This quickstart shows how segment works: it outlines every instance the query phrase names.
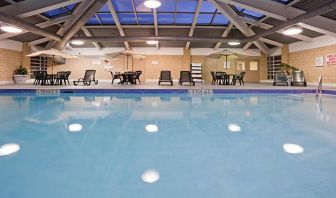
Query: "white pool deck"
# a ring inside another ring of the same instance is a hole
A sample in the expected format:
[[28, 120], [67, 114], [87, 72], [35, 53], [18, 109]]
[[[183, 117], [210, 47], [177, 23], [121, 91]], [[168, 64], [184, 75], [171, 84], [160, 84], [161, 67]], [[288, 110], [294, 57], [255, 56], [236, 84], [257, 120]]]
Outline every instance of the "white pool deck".
[[[132, 85], [128, 84], [124, 85], [117, 84], [113, 84], [106, 82], [101, 82], [97, 85], [92, 85], [88, 86], [80, 85], [76, 86], [72, 85], [58, 85], [54, 86], [46, 85], [48, 86], [34, 85], [32, 83], [20, 84], [22, 85], [14, 84], [1, 84], [0, 89], [257, 89], [292, 90], [297, 90], [316, 89], [318, 86], [309, 86], [305, 87], [297, 86], [273, 86], [269, 83], [246, 83], [240, 86], [239, 84], [234, 86], [230, 85], [213, 85], [205, 83], [199, 84], [198, 82], [195, 86], [185, 85], [179, 85], [178, 83], [174, 83], [174, 86], [164, 85], [159, 86], [154, 82], [145, 82], [141, 84]], [[336, 90], [336, 87], [323, 87], [324, 90]]]

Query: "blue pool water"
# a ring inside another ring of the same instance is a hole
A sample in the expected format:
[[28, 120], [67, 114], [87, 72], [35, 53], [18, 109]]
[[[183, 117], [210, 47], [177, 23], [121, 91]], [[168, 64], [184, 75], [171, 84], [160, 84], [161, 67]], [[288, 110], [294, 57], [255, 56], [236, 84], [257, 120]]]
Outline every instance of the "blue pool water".
[[[39, 97], [26, 95], [2, 94], [0, 98], [0, 155], [0, 198], [71, 198], [75, 197], [100, 198], [206, 198], [244, 198], [248, 197], [265, 198], [297, 198], [336, 197], [336, 99], [329, 97], [324, 98], [318, 109], [314, 96], [306, 94], [222, 94], [200, 97], [191, 97], [186, 94], [145, 94], [63, 95], [59, 97]], [[5, 156], [4, 149], [10, 143], [20, 147], [16, 152]]]

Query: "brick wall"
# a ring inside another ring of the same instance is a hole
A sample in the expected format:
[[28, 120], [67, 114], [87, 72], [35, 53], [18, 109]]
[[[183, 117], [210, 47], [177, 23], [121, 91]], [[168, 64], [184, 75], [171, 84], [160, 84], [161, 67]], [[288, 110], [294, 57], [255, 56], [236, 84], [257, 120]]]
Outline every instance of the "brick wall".
[[303, 71], [304, 71], [307, 82], [318, 82], [318, 79], [321, 73], [323, 76], [323, 81], [327, 83], [336, 83], [336, 65], [326, 65], [323, 67], [315, 67], [315, 57], [324, 56], [329, 55], [336, 54], [336, 45], [335, 45], [324, 47], [295, 52], [290, 53], [289, 62], [289, 64], [294, 66]]
[[13, 72], [16, 68], [22, 64], [21, 58], [22, 54], [21, 52], [13, 50], [4, 49], [0, 49], [0, 81], [12, 81], [12, 78]]

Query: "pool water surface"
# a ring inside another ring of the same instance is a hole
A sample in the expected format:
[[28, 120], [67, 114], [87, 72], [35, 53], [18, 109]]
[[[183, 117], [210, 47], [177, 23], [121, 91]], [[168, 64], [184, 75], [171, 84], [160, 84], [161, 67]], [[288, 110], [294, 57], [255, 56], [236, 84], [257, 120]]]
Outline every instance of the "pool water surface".
[[0, 198], [8, 198], [59, 198], [84, 197], [109, 198], [113, 197], [124, 198], [221, 198], [225, 197], [236, 198], [244, 197], [269, 198], [297, 198], [336, 197], [336, 129], [336, 99], [332, 97], [323, 98], [322, 103], [317, 104], [313, 95], [307, 94], [217, 94], [210, 96], [190, 96], [186, 94], [64, 94], [58, 97], [40, 97], [28, 95], [1, 94], [0, 99]]

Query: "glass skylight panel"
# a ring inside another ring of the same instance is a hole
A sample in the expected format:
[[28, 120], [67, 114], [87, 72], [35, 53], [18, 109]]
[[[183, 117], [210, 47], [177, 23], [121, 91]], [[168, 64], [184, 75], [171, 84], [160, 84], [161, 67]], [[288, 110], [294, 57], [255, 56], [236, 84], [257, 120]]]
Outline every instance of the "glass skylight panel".
[[154, 18], [152, 13], [138, 13], [137, 15], [139, 24], [154, 24]]
[[48, 17], [49, 18], [55, 18], [57, 17], [66, 15], [71, 14], [74, 9], [76, 5], [77, 4], [70, 4], [70, 5], [63, 7], [48, 11], [43, 13], [43, 15]]
[[211, 21], [213, 17], [213, 14], [199, 14], [197, 22], [197, 25], [210, 25]]
[[242, 15], [243, 16], [256, 19], [260, 19], [264, 17], [264, 15], [254, 11], [242, 8], [238, 6], [234, 6], [234, 8], [238, 14]]
[[103, 25], [111, 25], [115, 24], [114, 20], [111, 14], [109, 13], [100, 13], [98, 14], [97, 14], [101, 21]]
[[215, 6], [210, 2], [208, 1], [203, 1], [202, 5], [201, 6], [200, 12], [215, 12], [216, 10]]
[[132, 1], [130, 0], [112, 0], [113, 5], [117, 13], [118, 12], [133, 12], [133, 10]]
[[100, 25], [100, 24], [99, 20], [95, 17], [97, 16], [93, 16], [87, 21], [87, 25]]
[[110, 11], [107, 5], [105, 5], [98, 11], [101, 12], [110, 12]]
[[179, 12], [195, 12], [196, 10], [197, 5], [197, 1], [187, 0], [178, 0], [177, 9], [176, 11]]
[[263, 17], [264, 15], [261, 14], [253, 11], [252, 10], [248, 10], [244, 9], [243, 13], [254, 17], [259, 18]]
[[194, 14], [178, 13], [176, 15], [176, 24], [188, 24], [188, 25], [192, 24], [193, 19], [194, 15]]
[[157, 8], [157, 11], [160, 12], [175, 12], [176, 2], [176, 0], [163, 0], [165, 1], [161, 1], [161, 6]]
[[174, 14], [166, 13], [158, 13], [158, 24], [163, 25], [169, 25], [174, 24]]
[[220, 14], [216, 14], [212, 23], [214, 25], [228, 25], [229, 23], [229, 21], [224, 15]]
[[271, 0], [277, 2], [284, 4], [287, 4], [292, 2], [294, 0]]
[[118, 17], [121, 24], [126, 25], [128, 25], [137, 24], [134, 13], [118, 13]]

